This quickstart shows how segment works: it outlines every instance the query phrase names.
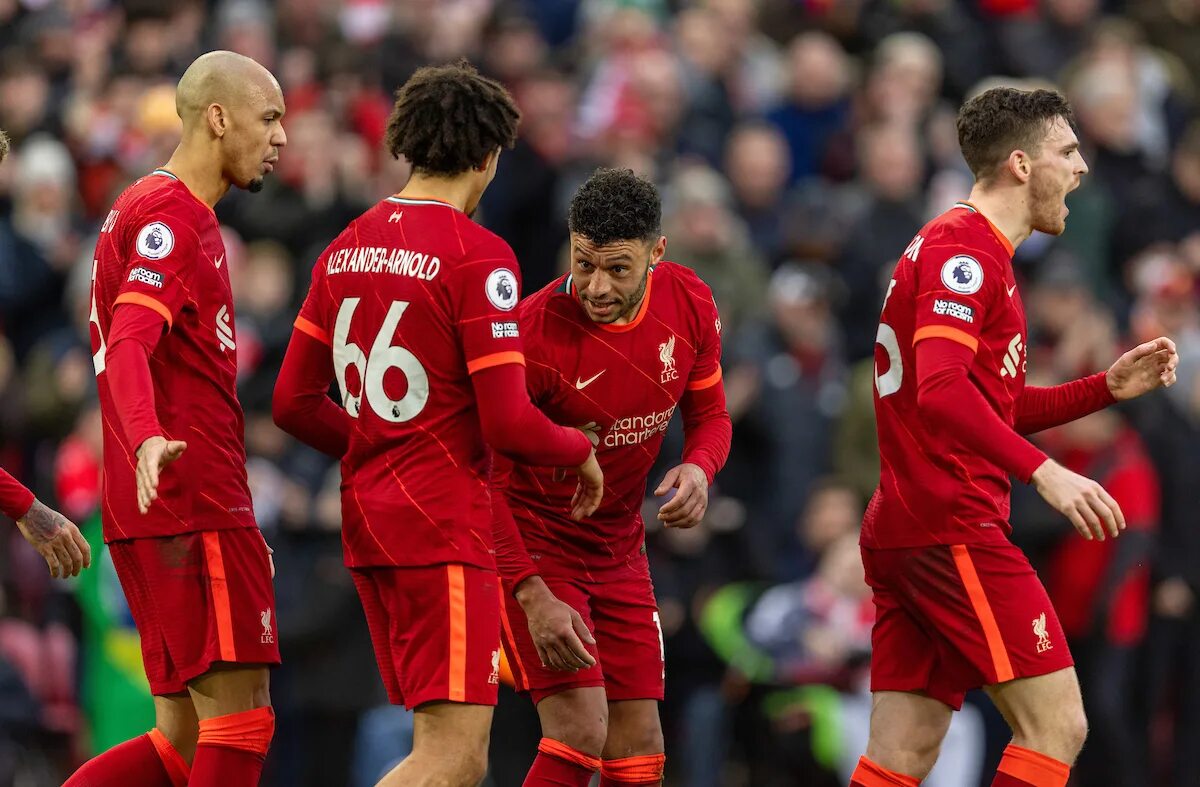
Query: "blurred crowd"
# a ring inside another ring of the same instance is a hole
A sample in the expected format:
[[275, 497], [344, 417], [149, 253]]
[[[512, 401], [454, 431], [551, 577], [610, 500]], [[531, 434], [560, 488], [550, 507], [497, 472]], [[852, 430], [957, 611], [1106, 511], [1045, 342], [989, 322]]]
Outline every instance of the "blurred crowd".
[[[964, 97], [994, 83], [1057, 86], [1072, 100], [1090, 173], [1072, 196], [1066, 234], [1029, 239], [1014, 260], [1029, 312], [1030, 383], [1048, 384], [1106, 368], [1124, 348], [1164, 333], [1175, 338], [1182, 358], [1175, 388], [1038, 437], [1065, 464], [1102, 482], [1123, 507], [1130, 529], [1117, 541], [1083, 542], [1027, 488], [1014, 490], [1014, 539], [1028, 551], [1051, 593], [1077, 658], [1092, 732], [1072, 785], [1200, 785], [1200, 540], [1195, 485], [1200, 476], [1200, 0], [136, 0], [0, 0], [0, 121], [15, 149], [0, 171], [0, 463], [98, 538], [100, 422], [88, 342], [91, 255], [99, 225], [121, 188], [167, 160], [179, 136], [173, 85], [195, 55], [219, 47], [251, 55], [276, 73], [286, 95], [288, 146], [262, 194], [233, 193], [219, 205], [236, 300], [240, 387], [256, 516], [277, 553], [278, 633], [285, 663], [272, 677], [279, 726], [264, 785], [367, 785], [404, 752], [411, 719], [385, 706], [357, 598], [340, 558], [338, 468], [275, 429], [269, 395], [316, 255], [352, 217], [404, 184], [408, 169], [380, 147], [393, 92], [418, 66], [465, 56], [511, 89], [523, 113], [518, 147], [506, 154], [476, 218], [514, 246], [530, 293], [564, 270], [566, 202], [596, 165], [630, 167], [660, 184], [669, 258], [694, 268], [712, 286], [724, 320], [725, 384], [735, 428], [733, 454], [717, 481], [706, 522], [690, 531], [650, 531], [648, 543], [666, 638], [668, 785], [843, 785], [865, 739], [871, 608], [854, 539], [878, 473], [871, 399], [876, 322], [890, 268], [919, 227], [968, 193], [972, 181], [956, 147], [954, 113]], [[13, 528], [0, 543], [0, 784], [55, 785], [79, 758], [146, 729], [152, 721], [131, 624], [106, 558], [78, 582], [52, 581]], [[971, 696], [930, 784], [986, 785], [1008, 733], [984, 699]], [[536, 717], [525, 700], [504, 692], [493, 741], [492, 785], [519, 785], [537, 744]], [[676, 428], [663, 457], [677, 457], [681, 441]]]

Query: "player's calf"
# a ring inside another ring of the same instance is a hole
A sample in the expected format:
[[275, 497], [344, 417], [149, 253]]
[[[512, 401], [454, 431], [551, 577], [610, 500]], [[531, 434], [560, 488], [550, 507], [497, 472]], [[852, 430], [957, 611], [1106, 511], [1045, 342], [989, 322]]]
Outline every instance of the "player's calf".
[[866, 758], [872, 764], [883, 770], [919, 780], [924, 779], [933, 768], [952, 717], [952, 708], [928, 696], [911, 692], [889, 691], [873, 692], [873, 703], [870, 724], [870, 734]]

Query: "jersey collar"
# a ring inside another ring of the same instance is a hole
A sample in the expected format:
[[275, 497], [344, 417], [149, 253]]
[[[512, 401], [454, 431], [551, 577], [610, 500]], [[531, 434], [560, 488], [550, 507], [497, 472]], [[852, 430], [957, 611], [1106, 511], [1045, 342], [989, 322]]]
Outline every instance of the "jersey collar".
[[955, 203], [954, 208], [960, 208], [965, 209], [980, 216], [987, 224], [1005, 250], [1010, 259], [1014, 256], [1015, 250], [1008, 238], [975, 206], [970, 202], [963, 200]]

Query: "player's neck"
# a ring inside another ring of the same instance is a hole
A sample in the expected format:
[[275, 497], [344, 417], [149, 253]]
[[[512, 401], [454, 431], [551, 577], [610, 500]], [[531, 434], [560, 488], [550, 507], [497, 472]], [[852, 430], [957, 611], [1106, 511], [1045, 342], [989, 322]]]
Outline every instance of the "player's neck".
[[469, 204], [473, 201], [477, 187], [474, 177], [469, 173], [454, 177], [439, 177], [413, 173], [408, 182], [399, 193], [399, 197], [411, 199], [432, 199], [447, 203], [465, 213]]
[[163, 168], [177, 177], [195, 197], [212, 209], [229, 190], [230, 182], [224, 178], [220, 168], [213, 166], [214, 159], [212, 151], [199, 151], [185, 139], [176, 149], [171, 158]]
[[1014, 250], [1032, 234], [1032, 223], [1026, 196], [1020, 189], [1001, 186], [984, 187], [976, 183], [971, 192], [968, 201], [1008, 239]]

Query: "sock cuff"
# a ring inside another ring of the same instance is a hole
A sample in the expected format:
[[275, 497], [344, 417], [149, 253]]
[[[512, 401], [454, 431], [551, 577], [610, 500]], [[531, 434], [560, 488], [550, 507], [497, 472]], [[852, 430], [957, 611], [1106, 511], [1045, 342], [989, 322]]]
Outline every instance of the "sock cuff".
[[166, 736], [157, 728], [153, 728], [146, 735], [153, 746], [170, 780], [173, 787], [186, 787], [190, 774], [190, 766]]
[[617, 759], [604, 759], [601, 764], [601, 772], [604, 777], [624, 784], [659, 784], [663, 778], [666, 757], [664, 753], [651, 755], [641, 755]]
[[562, 742], [549, 738], [543, 737], [540, 741], [538, 747], [539, 753], [562, 760], [587, 770], [594, 772], [601, 767], [601, 761], [599, 757], [593, 756], [580, 751]]
[[920, 781], [914, 777], [892, 771], [870, 760], [865, 755], [860, 757], [858, 764], [851, 778], [852, 785], [861, 785], [861, 787], [919, 787]]
[[1070, 765], [1042, 753], [1010, 743], [1006, 748], [997, 770], [1036, 787], [1065, 787], [1070, 774]]
[[220, 746], [247, 751], [265, 756], [268, 750], [275, 729], [275, 714], [270, 706], [199, 721], [198, 745]]

